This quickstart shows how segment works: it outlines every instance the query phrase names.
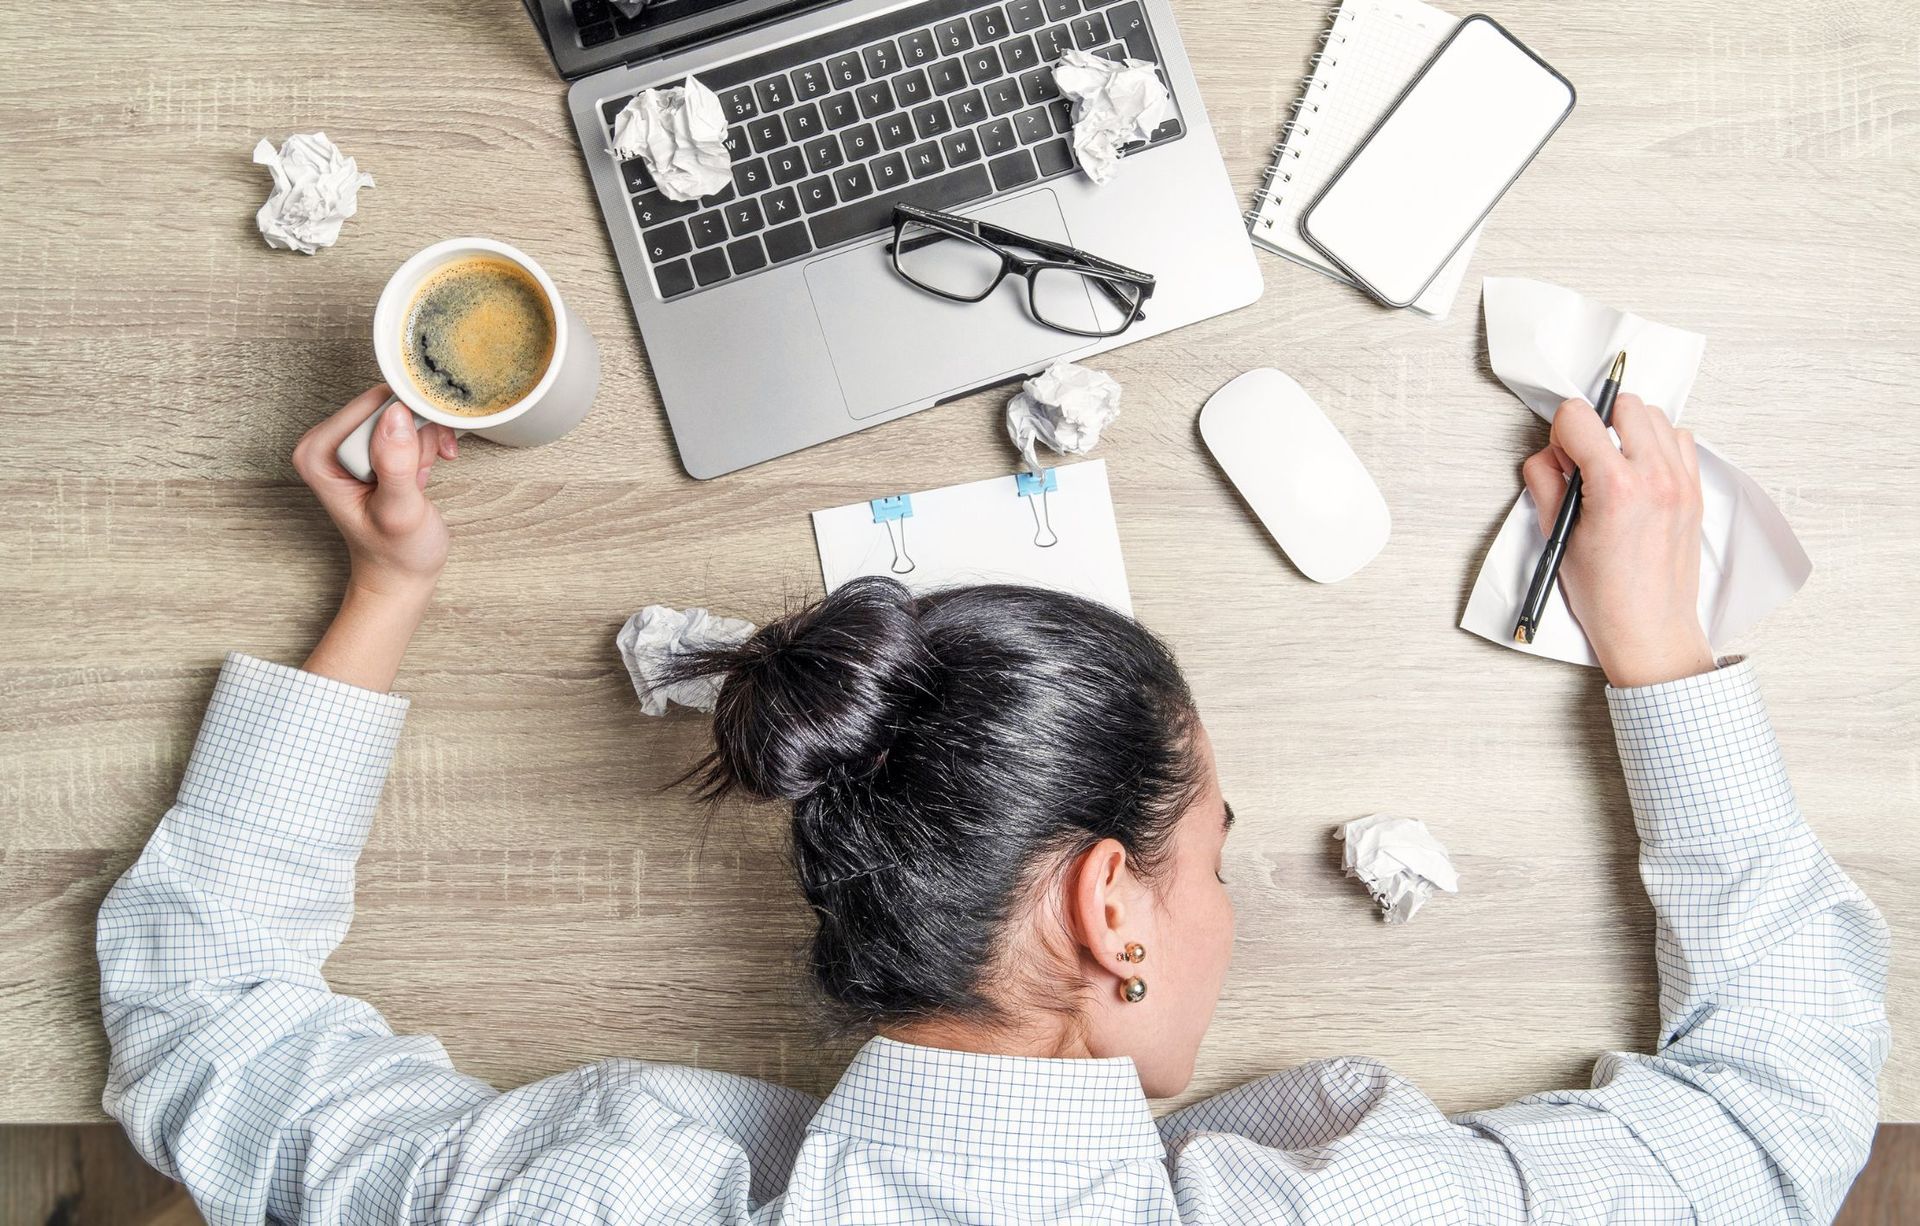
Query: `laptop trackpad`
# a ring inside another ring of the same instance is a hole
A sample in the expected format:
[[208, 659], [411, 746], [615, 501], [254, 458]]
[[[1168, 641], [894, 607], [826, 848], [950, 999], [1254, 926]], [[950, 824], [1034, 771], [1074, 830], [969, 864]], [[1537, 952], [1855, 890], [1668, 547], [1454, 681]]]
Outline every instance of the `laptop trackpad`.
[[[806, 266], [810, 292], [850, 414], [861, 419], [908, 403], [959, 392], [1021, 374], [1055, 356], [1086, 346], [1088, 341], [1039, 325], [1029, 315], [1025, 280], [1010, 276], [982, 302], [966, 304], [946, 300], [906, 282], [891, 268], [890, 235]], [[1027, 235], [1071, 244], [1071, 238], [1053, 192], [1043, 189], [974, 209], [955, 210]], [[1089, 301], [1081, 327], [1095, 327], [1093, 306]]]

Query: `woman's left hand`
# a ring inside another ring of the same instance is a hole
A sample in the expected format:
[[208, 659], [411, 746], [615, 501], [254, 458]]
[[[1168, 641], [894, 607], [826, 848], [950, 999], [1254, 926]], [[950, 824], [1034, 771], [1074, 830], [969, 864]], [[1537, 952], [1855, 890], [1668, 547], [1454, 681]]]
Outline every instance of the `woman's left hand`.
[[459, 449], [453, 431], [434, 422], [416, 430], [404, 404], [383, 416], [369, 444], [375, 482], [359, 482], [338, 463], [335, 453], [341, 442], [384, 403], [391, 390], [383, 383], [357, 397], [304, 435], [293, 452], [294, 468], [312, 490], [344, 538], [351, 560], [350, 586], [370, 595], [426, 603], [448, 558], [449, 538], [443, 518], [424, 492], [435, 460], [456, 458]]

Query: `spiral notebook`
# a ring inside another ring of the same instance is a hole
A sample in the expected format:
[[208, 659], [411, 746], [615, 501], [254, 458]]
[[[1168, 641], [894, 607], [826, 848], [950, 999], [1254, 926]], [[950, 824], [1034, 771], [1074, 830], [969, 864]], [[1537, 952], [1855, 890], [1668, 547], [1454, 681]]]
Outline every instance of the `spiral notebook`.
[[[1344, 0], [1321, 39], [1323, 48], [1312, 57], [1313, 70], [1285, 126], [1248, 223], [1256, 244], [1351, 285], [1351, 280], [1309, 245], [1299, 231], [1300, 218], [1458, 24], [1458, 19], [1418, 0]], [[1409, 309], [1438, 320], [1447, 317], [1478, 239], [1477, 230]]]

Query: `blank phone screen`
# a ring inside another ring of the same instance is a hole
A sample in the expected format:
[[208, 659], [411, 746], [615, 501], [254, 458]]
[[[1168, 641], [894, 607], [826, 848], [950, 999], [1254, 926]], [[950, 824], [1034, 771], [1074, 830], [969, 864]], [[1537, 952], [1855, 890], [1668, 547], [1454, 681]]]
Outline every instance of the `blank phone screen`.
[[1470, 17], [1302, 219], [1304, 236], [1380, 298], [1399, 307], [1413, 302], [1542, 146], [1574, 104], [1573, 88], [1489, 20]]

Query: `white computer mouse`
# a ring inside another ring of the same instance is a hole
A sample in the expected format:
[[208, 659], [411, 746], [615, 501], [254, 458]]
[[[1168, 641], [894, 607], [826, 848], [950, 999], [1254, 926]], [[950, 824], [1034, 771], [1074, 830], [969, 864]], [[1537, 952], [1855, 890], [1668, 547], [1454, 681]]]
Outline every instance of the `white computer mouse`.
[[1243, 373], [1216, 392], [1202, 409], [1198, 424], [1205, 444], [1270, 535], [1303, 574], [1319, 583], [1333, 583], [1355, 574], [1378, 554], [1390, 537], [1391, 514], [1377, 486], [1344, 437], [1296, 381], [1276, 369], [1264, 368]]

